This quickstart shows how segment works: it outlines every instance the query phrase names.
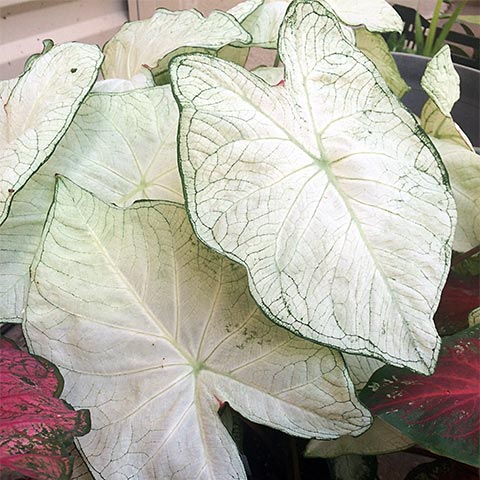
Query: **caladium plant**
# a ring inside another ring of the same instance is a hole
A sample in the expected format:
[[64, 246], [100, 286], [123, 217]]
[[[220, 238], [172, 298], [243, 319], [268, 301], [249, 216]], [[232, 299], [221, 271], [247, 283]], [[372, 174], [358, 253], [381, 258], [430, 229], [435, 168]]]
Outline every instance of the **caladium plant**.
[[[0, 97], [4, 105], [1, 169], [8, 173], [0, 229], [0, 318], [21, 323], [30, 349], [57, 363], [65, 378], [64, 396], [73, 406], [91, 409], [93, 430], [77, 442], [86, 464], [76, 469], [76, 478], [204, 479], [246, 478], [248, 471], [217, 412], [225, 403], [248, 419], [299, 437], [320, 439], [309, 444], [308, 455], [368, 454], [407, 447], [416, 441], [376, 419], [370, 431], [371, 416], [355, 395], [384, 363], [430, 375], [435, 369], [442, 335], [466, 327], [465, 320], [478, 299], [469, 288], [469, 303], [461, 310], [448, 307], [473, 281], [450, 276], [434, 321], [447, 276], [453, 247], [465, 256], [478, 245], [478, 157], [449, 113], [459, 94], [448, 50], [441, 50], [428, 66], [423, 82], [429, 98], [418, 120], [400, 102], [407, 88], [379, 32], [401, 30], [398, 16], [384, 0], [364, 0], [355, 8], [348, 2], [246, 0], [227, 12], [216, 12], [204, 17], [195, 11], [171, 12], [161, 9], [150, 19], [128, 24], [104, 46], [103, 80], [94, 83], [103, 55], [97, 48], [81, 44], [51, 45], [31, 60], [20, 78], [0, 83]], [[251, 46], [278, 48], [277, 68], [262, 67], [249, 72], [243, 68]], [[363, 448], [374, 438], [375, 449]]]

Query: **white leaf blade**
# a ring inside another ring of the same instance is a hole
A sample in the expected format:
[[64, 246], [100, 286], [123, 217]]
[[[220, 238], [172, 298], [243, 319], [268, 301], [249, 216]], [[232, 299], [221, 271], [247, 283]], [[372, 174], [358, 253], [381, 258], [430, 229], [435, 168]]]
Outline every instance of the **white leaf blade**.
[[244, 30], [233, 16], [220, 11], [214, 11], [208, 17], [204, 17], [196, 10], [172, 12], [164, 9], [158, 9], [152, 17], [145, 20], [127, 23], [122, 28], [104, 47], [105, 61], [102, 66], [102, 72], [105, 78], [121, 78], [128, 79], [142, 72], [146, 65], [154, 69], [164, 70], [166, 66], [160, 63], [168, 55], [181, 48], [196, 47], [216, 50], [233, 42], [248, 43], [251, 39], [249, 34]]
[[95, 81], [102, 58], [102, 54], [96, 46], [71, 43], [67, 43], [52, 48], [36, 60], [31, 67], [20, 77], [11, 90], [3, 109], [5, 114], [0, 118], [0, 224], [7, 217], [10, 204], [15, 192], [24, 186], [27, 180], [47, 159], [65, 132], [81, 103]]
[[447, 140], [439, 139], [432, 137], [432, 141], [438, 150], [448, 171], [454, 197], [456, 202], [458, 217], [453, 245], [453, 249], [459, 252], [466, 252], [474, 248], [480, 244], [480, 156], [463, 146]]
[[[405, 111], [368, 60], [352, 46], [351, 39], [328, 11], [315, 2], [300, 2], [290, 9], [281, 34], [280, 52], [286, 68], [286, 88], [270, 88], [239, 68], [201, 55], [180, 58], [173, 62], [174, 92], [181, 106], [180, 141], [180, 163], [189, 213], [198, 236], [211, 247], [244, 264], [250, 272], [252, 295], [271, 318], [297, 333], [352, 353], [365, 353], [424, 372], [432, 370], [440, 346], [432, 319], [446, 275], [455, 211], [442, 165], [411, 115]], [[336, 58], [337, 71], [333, 69], [329, 57]], [[326, 211], [332, 212], [331, 222], [326, 220]], [[356, 94], [368, 90], [368, 97]], [[385, 231], [393, 235], [386, 240]], [[384, 123], [389, 129], [377, 128]], [[356, 85], [348, 92], [349, 83]], [[429, 272], [427, 282], [423, 270]]]
[[[341, 358], [338, 354], [295, 337], [265, 319], [249, 297], [244, 270], [213, 253], [195, 241], [183, 208], [170, 204], [142, 202], [125, 211], [109, 207], [68, 182], [60, 180], [55, 203], [46, 226], [43, 248], [38, 260], [25, 328], [29, 344], [35, 351], [55, 361], [65, 375], [65, 398], [75, 406], [84, 405], [91, 409], [93, 432], [81, 439], [80, 444], [96, 478], [121, 478], [129, 475], [139, 479], [170, 478], [178, 470], [183, 478], [246, 478], [238, 453], [217, 414], [218, 402], [228, 401], [248, 417], [287, 431], [330, 438], [346, 431], [363, 431], [368, 424], [368, 413], [354, 399], [353, 387], [346, 377]], [[331, 401], [323, 406], [321, 401], [328, 396]], [[249, 372], [245, 366], [256, 358]], [[260, 398], [265, 405], [256, 405]]]
[[178, 172], [176, 154], [176, 130], [178, 119], [178, 109], [168, 86], [162, 86], [146, 89], [132, 90], [121, 93], [104, 93], [92, 94], [87, 98], [62, 142], [58, 146], [52, 160], [56, 162], [57, 173], [62, 174], [91, 191], [104, 200], [122, 206], [130, 205], [138, 199], [162, 199], [183, 203], [182, 188]]
[[[393, 7], [383, 0], [361, 0], [354, 3], [347, 0], [328, 0], [324, 1], [343, 23], [353, 26], [363, 26], [371, 32], [383, 32], [396, 31], [401, 33], [403, 29], [403, 21]], [[241, 23], [252, 36], [252, 46], [267, 48], [276, 48], [279, 29], [291, 0], [267, 0]]]
[[439, 51], [428, 63], [421, 80], [421, 85], [428, 95], [435, 103], [444, 116], [451, 117], [451, 111], [453, 106], [460, 97], [460, 78], [453, 65], [450, 53], [450, 49], [448, 45], [444, 45]]
[[116, 94], [105, 93], [90, 95], [85, 99], [74, 120], [49, 161], [36, 172], [14, 199], [9, 216], [0, 230], [0, 321], [20, 322], [23, 316], [30, 279], [29, 269], [39, 244], [43, 225], [53, 196], [54, 178], [55, 173], [66, 175], [88, 188], [105, 201], [122, 205], [129, 205], [138, 199], [161, 198], [183, 203], [183, 194], [177, 166], [176, 149], [176, 132], [178, 109], [168, 86]]
[[15, 197], [8, 217], [0, 229], [0, 263], [1, 267], [0, 280], [0, 322], [20, 323], [24, 317], [28, 292], [31, 283], [29, 271], [32, 262], [39, 245], [44, 222], [53, 197], [55, 171], [50, 171], [48, 163], [34, 174], [27, 184]]
[[355, 29], [356, 44], [359, 49], [373, 62], [389, 86], [397, 97], [401, 98], [408, 92], [409, 87], [401, 76], [395, 61], [388, 48], [388, 45], [380, 34], [373, 33], [364, 28]]

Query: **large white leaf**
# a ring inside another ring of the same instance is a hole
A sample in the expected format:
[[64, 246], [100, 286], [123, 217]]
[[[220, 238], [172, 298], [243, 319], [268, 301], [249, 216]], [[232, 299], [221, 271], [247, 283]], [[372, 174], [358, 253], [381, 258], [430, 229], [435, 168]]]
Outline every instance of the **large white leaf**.
[[174, 52], [179, 54], [179, 49], [189, 49], [196, 48], [216, 50], [233, 42], [250, 43], [251, 37], [231, 14], [215, 10], [206, 19], [198, 11], [194, 10], [172, 12], [164, 9], [158, 9], [154, 15], [149, 19], [127, 23], [120, 30], [104, 47], [105, 61], [102, 67], [102, 72], [105, 78], [120, 78], [129, 79], [136, 75], [145, 71], [145, 65], [151, 67], [155, 76], [162, 76], [167, 69], [168, 62]]
[[72, 405], [90, 408], [93, 431], [78, 442], [95, 478], [110, 479], [196, 478], [207, 479], [246, 478], [240, 458], [233, 442], [217, 415], [218, 406], [226, 401], [245, 417], [298, 436], [332, 438], [350, 432], [361, 433], [369, 423], [369, 413], [357, 402], [340, 354], [296, 337], [265, 318], [248, 293], [245, 269], [203, 247], [195, 238], [183, 207], [170, 203], [140, 202], [125, 210], [108, 206], [70, 182], [59, 179], [56, 198], [46, 224], [42, 250], [36, 268], [25, 328], [30, 347], [59, 366], [65, 378], [64, 396]]
[[433, 142], [440, 154], [448, 172], [458, 212], [458, 220], [453, 245], [454, 250], [461, 252], [465, 252], [479, 245], [480, 245], [480, 155], [464, 147], [453, 142], [432, 137]]
[[[345, 24], [355, 26], [364, 25], [369, 31], [378, 32], [396, 31], [400, 33], [403, 29], [403, 22], [397, 12], [384, 0], [358, 0], [354, 2], [347, 0], [325, 0], [325, 5], [328, 5]], [[291, 0], [265, 0], [263, 5], [258, 8], [241, 23], [252, 36], [252, 45], [267, 48], [276, 48], [279, 28]]]
[[211, 57], [199, 55], [179, 57], [172, 63], [173, 90], [181, 106], [179, 138], [182, 175], [188, 208], [196, 233], [206, 244], [248, 267], [252, 295], [270, 318], [298, 334], [352, 353], [370, 354], [396, 365], [403, 365], [422, 372], [432, 372], [440, 343], [432, 320], [447, 273], [456, 213], [445, 170], [427, 137], [384, 82], [372, 63], [358, 50], [333, 14], [318, 2], [304, 1], [291, 6], [280, 34], [280, 54], [286, 69], [285, 87], [272, 87], [243, 69]]
[[128, 205], [141, 198], [159, 198], [183, 202], [182, 190], [177, 166], [176, 137], [178, 110], [169, 87], [158, 87], [119, 94], [95, 94], [87, 97], [70, 127], [51, 158], [27, 183], [14, 199], [9, 217], [0, 229], [0, 321], [20, 322], [23, 318], [26, 298], [30, 281], [29, 269], [40, 240], [40, 236], [52, 198], [55, 173], [67, 175], [96, 193], [102, 199], [122, 205]]
[[1, 92], [2, 108], [0, 108], [0, 224], [6, 219], [13, 195], [25, 184], [28, 179], [47, 159], [65, 132], [81, 103], [97, 77], [97, 72], [102, 59], [102, 54], [96, 46], [73, 43], [67, 43], [52, 48], [32, 62], [30, 68], [15, 82], [2, 82]]
[[178, 109], [169, 86], [156, 87], [109, 94], [105, 93], [93, 94], [88, 97], [51, 160], [57, 162], [57, 172], [65, 175], [106, 201], [124, 206], [129, 205], [138, 199], [164, 199], [183, 203], [182, 188], [177, 165], [177, 152], [176, 135], [178, 120]]

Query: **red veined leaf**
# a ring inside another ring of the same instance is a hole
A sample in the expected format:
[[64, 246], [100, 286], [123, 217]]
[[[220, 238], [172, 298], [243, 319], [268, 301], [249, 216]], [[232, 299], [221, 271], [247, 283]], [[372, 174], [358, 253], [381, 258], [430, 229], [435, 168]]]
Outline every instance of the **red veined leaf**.
[[375, 414], [398, 429], [428, 450], [474, 466], [479, 465], [480, 403], [480, 341], [479, 336], [480, 326], [476, 325], [453, 336], [444, 338], [435, 374], [428, 377], [402, 369], [389, 366], [381, 367], [371, 378], [360, 394], [360, 400]]
[[54, 365], [45, 360], [22, 351], [6, 339], [0, 337], [0, 477], [15, 474], [23, 475], [35, 480], [61, 480], [70, 478], [73, 460], [69, 453], [74, 437], [86, 434], [90, 429], [90, 419], [88, 410], [75, 411], [65, 402], [57, 398], [63, 387], [62, 377]]
[[465, 278], [463, 279], [451, 272], [441, 296], [440, 303], [434, 318], [438, 332], [441, 336], [454, 334], [469, 327], [467, 319], [469, 313], [476, 308], [480, 306], [480, 286], [478, 277]]

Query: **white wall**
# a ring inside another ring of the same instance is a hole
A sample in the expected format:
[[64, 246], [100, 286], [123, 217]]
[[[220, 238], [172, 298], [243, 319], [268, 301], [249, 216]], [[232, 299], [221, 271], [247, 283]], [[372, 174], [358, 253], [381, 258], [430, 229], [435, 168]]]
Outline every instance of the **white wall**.
[[68, 41], [78, 41], [97, 44], [101, 46], [128, 20], [128, 0], [0, 0], [0, 80], [14, 77], [22, 72], [25, 60], [30, 54], [42, 51], [42, 40], [49, 37], [56, 43], [62, 43]]

